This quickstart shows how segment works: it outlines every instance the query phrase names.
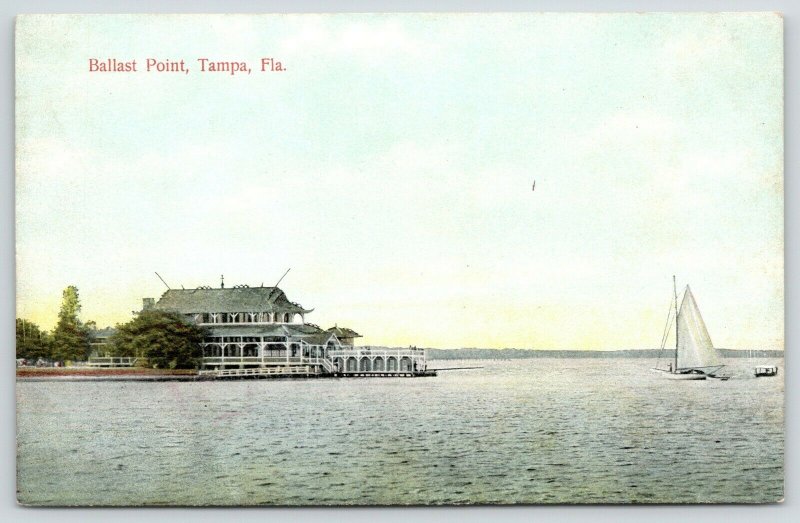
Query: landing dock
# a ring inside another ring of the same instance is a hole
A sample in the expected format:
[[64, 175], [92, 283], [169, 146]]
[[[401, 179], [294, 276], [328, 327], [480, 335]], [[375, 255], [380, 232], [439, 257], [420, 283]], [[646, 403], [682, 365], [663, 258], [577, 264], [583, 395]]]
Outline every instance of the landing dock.
[[219, 380], [252, 379], [301, 378], [392, 378], [433, 377], [437, 376], [436, 370], [426, 370], [415, 372], [390, 372], [380, 371], [358, 372], [348, 372], [336, 373], [322, 372], [310, 366], [302, 367], [293, 366], [289, 367], [274, 367], [239, 369], [211, 370], [199, 371], [197, 380]]
[[411, 348], [405, 349], [396, 349], [369, 347], [338, 347], [310, 345], [303, 342], [294, 356], [278, 357], [251, 356], [247, 357], [207, 357], [203, 359], [204, 368], [198, 372], [199, 379], [254, 379], [302, 377], [307, 378], [349, 378], [432, 377], [437, 375], [436, 371], [427, 369], [426, 355], [424, 349]]
[[196, 381], [253, 379], [364, 378], [408, 378], [437, 376], [437, 370], [427, 368], [426, 353], [424, 349], [337, 345], [333, 344], [315, 345], [302, 341], [296, 344], [284, 344], [280, 353], [266, 342], [255, 343], [256, 347], [248, 356], [244, 349], [249, 340], [227, 340], [225, 350], [216, 351], [221, 355], [204, 356], [200, 361], [201, 367], [199, 371], [184, 371], [171, 373], [138, 367], [136, 358], [95, 357], [89, 359], [88, 368], [47, 375], [43, 373], [24, 372], [17, 378], [25, 381], [56, 380], [79, 381]]

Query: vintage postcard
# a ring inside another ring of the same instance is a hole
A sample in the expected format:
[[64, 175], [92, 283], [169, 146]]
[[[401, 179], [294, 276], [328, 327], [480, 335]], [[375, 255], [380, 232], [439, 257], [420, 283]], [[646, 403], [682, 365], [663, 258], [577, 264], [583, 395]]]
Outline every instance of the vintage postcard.
[[16, 318], [17, 498], [32, 506], [248, 506], [670, 503], [775, 503], [784, 497], [783, 20], [778, 13], [483, 14], [176, 15], [20, 15], [16, 21]]

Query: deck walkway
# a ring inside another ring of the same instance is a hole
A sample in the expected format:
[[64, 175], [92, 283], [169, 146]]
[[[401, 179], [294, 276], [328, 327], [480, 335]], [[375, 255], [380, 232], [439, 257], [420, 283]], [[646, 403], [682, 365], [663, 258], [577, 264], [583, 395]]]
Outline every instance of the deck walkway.
[[325, 375], [319, 366], [303, 365], [291, 365], [289, 366], [275, 366], [254, 368], [236, 369], [208, 370], [202, 370], [198, 372], [199, 379], [250, 379], [269, 378], [292, 377], [319, 377]]
[[198, 379], [203, 380], [232, 379], [251, 379], [284, 378], [290, 377], [299, 378], [351, 378], [432, 377], [437, 375], [436, 370], [415, 371], [376, 371], [354, 372], [329, 372], [321, 366], [299, 365], [292, 366], [237, 369], [211, 370], [203, 370], [198, 372]]

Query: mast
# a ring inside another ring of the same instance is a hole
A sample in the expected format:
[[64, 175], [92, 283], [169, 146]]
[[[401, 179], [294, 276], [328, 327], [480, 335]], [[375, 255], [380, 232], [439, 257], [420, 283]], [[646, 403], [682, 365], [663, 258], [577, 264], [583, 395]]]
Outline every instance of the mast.
[[156, 272], [155, 273], [160, 280], [163, 282], [168, 289], [168, 290], [172, 290], [171, 289], [164, 279]]
[[678, 366], [678, 314], [677, 295], [675, 275], [673, 275], [674, 300], [675, 308], [676, 343], [675, 348], [675, 360], [674, 365], [673, 372], [677, 372]]
[[268, 295], [266, 300], [268, 303], [272, 296], [275, 290], [291, 269], [289, 268], [278, 281]]

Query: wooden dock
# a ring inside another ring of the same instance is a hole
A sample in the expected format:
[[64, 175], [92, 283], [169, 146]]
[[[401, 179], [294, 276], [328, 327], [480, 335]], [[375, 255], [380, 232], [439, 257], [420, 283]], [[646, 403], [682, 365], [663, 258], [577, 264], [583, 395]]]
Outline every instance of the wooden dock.
[[436, 370], [423, 370], [425, 371], [407, 372], [403, 371], [391, 372], [376, 371], [368, 372], [354, 372], [333, 374], [332, 377], [353, 378], [359, 377], [362, 378], [383, 378], [402, 377], [406, 378], [419, 377], [433, 377], [437, 376]]
[[[254, 347], [255, 352], [245, 355], [244, 349], [248, 341], [239, 338], [236, 355], [225, 354], [201, 357], [201, 369], [196, 376], [196, 380], [212, 380], [327, 377], [332, 378], [404, 378], [437, 376], [437, 369], [427, 370], [425, 349], [408, 348], [360, 347], [333, 345], [313, 345], [303, 341], [295, 348], [283, 342], [283, 356], [273, 356], [275, 342], [260, 342], [263, 346]], [[115, 357], [92, 357], [89, 362], [90, 367], [136, 367], [137, 358]], [[264, 350], [269, 345], [269, 351]]]
[[227, 369], [213, 370], [202, 370], [198, 372], [198, 378], [202, 380], [213, 379], [255, 379], [276, 378], [291, 377], [304, 378], [319, 377], [324, 374], [319, 366], [303, 365], [291, 365], [287, 366], [275, 366], [252, 368]]
[[436, 370], [428, 370], [412, 372], [408, 371], [379, 371], [357, 372], [329, 372], [320, 366], [308, 366], [292, 365], [288, 366], [276, 366], [255, 368], [212, 370], [199, 371], [198, 380], [264, 379], [285, 378], [392, 378], [433, 377], [437, 375]]

